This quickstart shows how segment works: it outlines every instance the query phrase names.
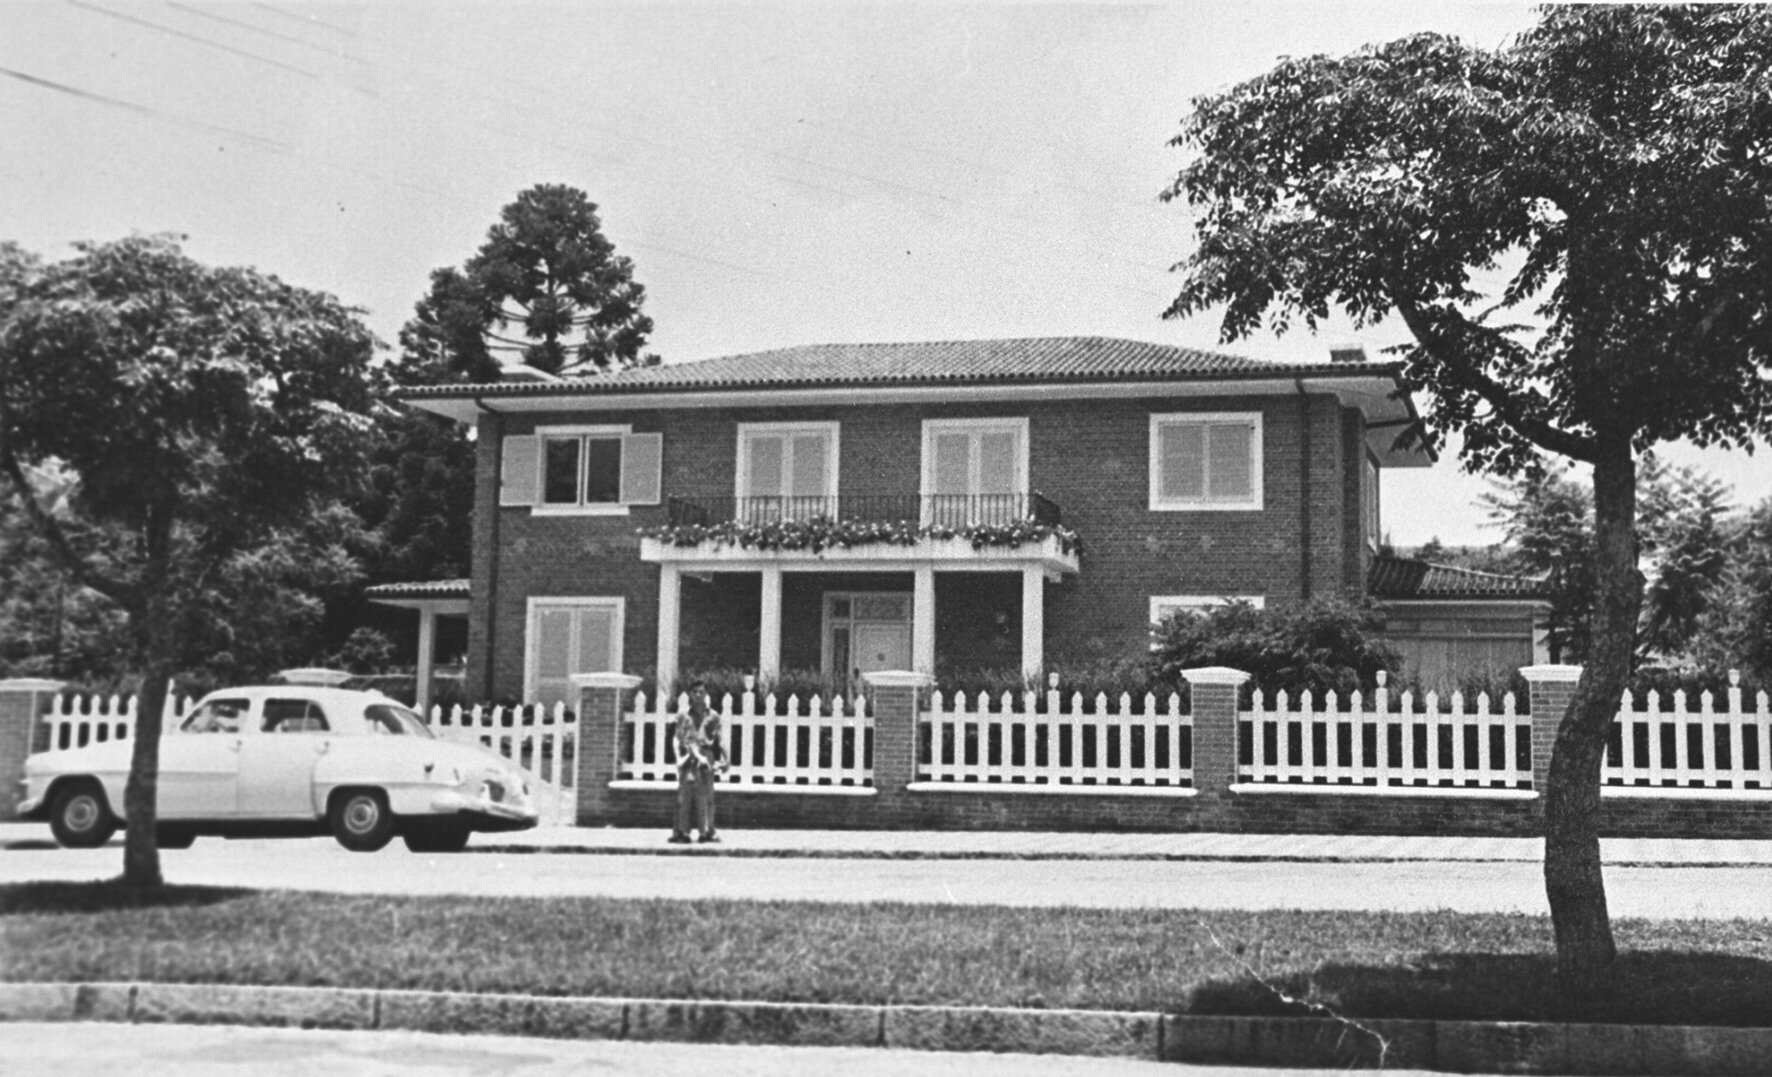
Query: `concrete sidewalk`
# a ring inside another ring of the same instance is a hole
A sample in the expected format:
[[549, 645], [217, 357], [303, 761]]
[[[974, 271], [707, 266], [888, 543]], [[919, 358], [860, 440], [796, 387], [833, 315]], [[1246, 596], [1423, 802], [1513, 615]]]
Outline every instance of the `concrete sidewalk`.
[[[668, 845], [668, 829], [551, 827], [513, 834], [477, 835], [469, 848], [566, 853], [935, 859], [1166, 860], [1326, 862], [1538, 862], [1542, 857], [1542, 840], [1535, 838], [1229, 834], [1219, 833], [1104, 833], [961, 831], [725, 830], [718, 844]], [[1605, 838], [1601, 851], [1608, 865], [1772, 865], [1772, 838], [1763, 840]]]

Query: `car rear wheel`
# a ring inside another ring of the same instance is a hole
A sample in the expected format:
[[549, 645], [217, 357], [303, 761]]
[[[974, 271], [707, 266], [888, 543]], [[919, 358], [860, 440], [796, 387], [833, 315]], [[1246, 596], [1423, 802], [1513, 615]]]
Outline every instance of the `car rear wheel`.
[[110, 810], [102, 789], [97, 783], [87, 780], [64, 787], [56, 796], [50, 819], [52, 832], [59, 845], [70, 848], [94, 848], [104, 845], [116, 833], [118, 821]]
[[360, 852], [374, 852], [386, 846], [394, 834], [394, 819], [384, 795], [378, 790], [345, 790], [334, 796], [329, 815], [331, 830], [337, 841], [347, 849]]
[[456, 823], [439, 823], [416, 827], [402, 837], [409, 850], [416, 853], [456, 853], [465, 848], [470, 835], [469, 827]]

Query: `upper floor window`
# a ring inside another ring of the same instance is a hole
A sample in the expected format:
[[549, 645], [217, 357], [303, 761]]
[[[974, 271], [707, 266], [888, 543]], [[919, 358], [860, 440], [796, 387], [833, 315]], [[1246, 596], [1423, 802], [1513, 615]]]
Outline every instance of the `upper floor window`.
[[500, 505], [532, 505], [537, 513], [626, 514], [631, 504], [657, 504], [661, 498], [662, 434], [632, 432], [630, 426], [543, 426], [533, 435], [504, 438], [500, 498]]
[[1023, 417], [926, 420], [923, 425], [922, 489], [926, 521], [958, 527], [976, 523], [1006, 523], [1027, 515], [1028, 467], [1028, 421]]
[[1262, 415], [1258, 412], [1244, 413], [1190, 413], [1152, 414], [1150, 422], [1150, 509], [1157, 511], [1184, 511], [1259, 510], [1262, 506]]
[[740, 423], [738, 429], [736, 492], [742, 519], [798, 518], [835, 514], [838, 489], [839, 424], [832, 422], [815, 423]]

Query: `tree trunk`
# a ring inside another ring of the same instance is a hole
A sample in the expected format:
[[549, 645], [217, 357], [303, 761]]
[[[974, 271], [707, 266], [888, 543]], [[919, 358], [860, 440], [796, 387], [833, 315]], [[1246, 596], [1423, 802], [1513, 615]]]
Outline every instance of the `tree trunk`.
[[1643, 590], [1635, 530], [1635, 462], [1628, 440], [1608, 442], [1594, 468], [1595, 533], [1594, 566], [1598, 577], [1591, 649], [1585, 669], [1556, 736], [1544, 795], [1545, 829], [1544, 878], [1555, 934], [1559, 975], [1566, 987], [1581, 991], [1597, 988], [1616, 957], [1603, 878], [1598, 831], [1601, 798], [1601, 775], [1607, 740], [1629, 675]]
[[163, 711], [169, 681], [175, 672], [171, 644], [170, 615], [162, 598], [151, 597], [141, 615], [145, 618], [146, 654], [142, 686], [138, 694], [130, 772], [125, 789], [124, 810], [126, 816], [123, 882], [137, 888], [160, 887], [164, 882], [155, 837], [159, 752]]
[[143, 683], [138, 694], [130, 773], [124, 793], [125, 832], [124, 884], [137, 888], [155, 888], [164, 884], [155, 836], [159, 753], [164, 705], [170, 679], [175, 673], [174, 605], [170, 598], [172, 514], [160, 506], [150, 512], [145, 529], [146, 559], [141, 602], [130, 610], [131, 627], [143, 657]]

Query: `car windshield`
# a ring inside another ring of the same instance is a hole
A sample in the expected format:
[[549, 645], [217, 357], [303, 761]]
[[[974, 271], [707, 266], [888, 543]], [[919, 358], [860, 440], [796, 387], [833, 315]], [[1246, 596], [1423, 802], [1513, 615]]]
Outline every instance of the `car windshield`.
[[374, 732], [387, 734], [408, 735], [429, 738], [433, 735], [418, 714], [404, 707], [393, 704], [372, 704], [365, 708], [365, 714]]

